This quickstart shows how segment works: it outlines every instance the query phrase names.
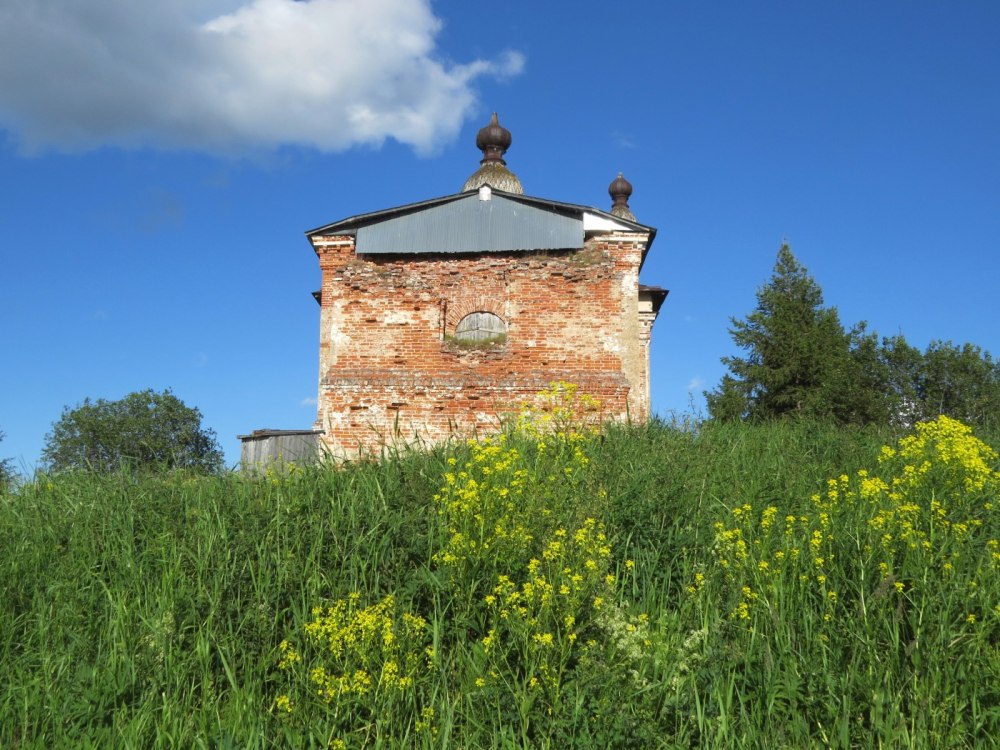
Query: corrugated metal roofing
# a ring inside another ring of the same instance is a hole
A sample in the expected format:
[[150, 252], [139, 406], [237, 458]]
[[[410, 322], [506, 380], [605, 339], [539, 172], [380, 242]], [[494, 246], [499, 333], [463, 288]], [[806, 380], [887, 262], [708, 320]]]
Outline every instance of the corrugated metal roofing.
[[[350, 217], [307, 231], [306, 236], [311, 238], [315, 237], [339, 235], [356, 236], [364, 228], [433, 211], [452, 204], [479, 199], [478, 192], [471, 191], [431, 199]], [[559, 216], [571, 222], [582, 221], [585, 214], [601, 217], [631, 230], [648, 233], [648, 238], [643, 255], [643, 262], [658, 232], [655, 228], [625, 219], [593, 207], [492, 190], [492, 200], [502, 199], [521, 207]], [[397, 245], [389, 249], [381, 250], [384, 254], [404, 252], [484, 252], [469, 246], [448, 250], [413, 249], [403, 250]], [[480, 238], [475, 246], [491, 245], [489, 251], [502, 251], [495, 241], [488, 243]], [[408, 226], [415, 228], [427, 228], [431, 222], [424, 220]], [[561, 246], [554, 249], [567, 249], [581, 246], [578, 240], [568, 246]], [[392, 228], [396, 232], [408, 225], [404, 222]], [[518, 249], [529, 250], [552, 249], [539, 246]], [[511, 237], [525, 229], [510, 228]], [[429, 245], [426, 233], [421, 244], [425, 247]], [[472, 223], [465, 225], [466, 233], [471, 233]], [[407, 245], [414, 249], [417, 245], [415, 239]], [[510, 217], [527, 215], [511, 212]], [[506, 244], [526, 244], [521, 241]], [[552, 244], [559, 244], [550, 237]]]
[[[305, 233], [307, 237], [335, 235], [354, 235], [359, 227], [417, 211], [422, 211], [440, 205], [467, 198], [471, 194], [467, 192], [444, 196], [404, 205], [357, 215], [310, 230]], [[529, 206], [533, 206], [571, 216], [581, 216], [585, 213], [590, 213], [610, 220], [638, 231], [650, 233], [650, 244], [657, 230], [652, 227], [616, 216], [604, 210], [589, 206], [568, 203], [518, 194], [513, 194], [494, 189], [491, 195], [504, 197]]]
[[581, 248], [585, 239], [582, 217], [506, 198], [494, 192], [489, 200], [481, 200], [478, 192], [472, 192], [464, 197], [357, 227], [356, 252], [360, 254], [411, 253], [468, 253]]

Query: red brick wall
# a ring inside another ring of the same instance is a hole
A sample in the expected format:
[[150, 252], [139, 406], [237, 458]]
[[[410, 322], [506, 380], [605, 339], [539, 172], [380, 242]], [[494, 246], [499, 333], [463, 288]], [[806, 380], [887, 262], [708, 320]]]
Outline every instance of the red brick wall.
[[[322, 272], [319, 403], [317, 427], [326, 431], [325, 442], [338, 455], [397, 441], [438, 441], [451, 435], [496, 430], [501, 416], [515, 412], [553, 380], [566, 380], [601, 400], [606, 418], [644, 420], [648, 415], [645, 391], [646, 350], [637, 310], [638, 269], [647, 235], [617, 232], [589, 239], [583, 250], [529, 254], [523, 253], [443, 255], [356, 256], [352, 237], [313, 237]], [[493, 312], [507, 322], [507, 342], [495, 348], [474, 351], [447, 338], [463, 315], [479, 311]]]

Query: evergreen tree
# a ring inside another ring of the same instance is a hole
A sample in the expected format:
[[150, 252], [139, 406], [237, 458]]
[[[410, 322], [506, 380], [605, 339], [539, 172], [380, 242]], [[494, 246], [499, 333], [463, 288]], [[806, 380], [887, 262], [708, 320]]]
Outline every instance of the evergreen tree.
[[757, 308], [743, 320], [732, 319], [731, 336], [746, 356], [722, 358], [729, 370], [714, 391], [705, 393], [711, 418], [761, 420], [793, 416], [828, 419], [841, 423], [886, 424], [908, 427], [921, 420], [932, 419], [943, 414], [976, 426], [1000, 427], [1000, 364], [976, 345], [934, 341], [922, 353], [899, 335], [881, 339], [862, 322], [845, 334], [835, 307], [824, 307], [821, 288], [796, 259], [786, 244], [780, 248], [771, 280], [757, 291]]
[[861, 367], [852, 353], [852, 338], [842, 327], [836, 308], [824, 307], [822, 290], [785, 244], [780, 248], [771, 280], [757, 291], [757, 308], [743, 320], [732, 319], [731, 335], [735, 343], [745, 351], [745, 356], [722, 358], [729, 371], [715, 391], [705, 393], [711, 417], [724, 420], [740, 419], [761, 420], [791, 416], [831, 419], [841, 422], [870, 422], [873, 406], [858, 397], [857, 387], [861, 378]]

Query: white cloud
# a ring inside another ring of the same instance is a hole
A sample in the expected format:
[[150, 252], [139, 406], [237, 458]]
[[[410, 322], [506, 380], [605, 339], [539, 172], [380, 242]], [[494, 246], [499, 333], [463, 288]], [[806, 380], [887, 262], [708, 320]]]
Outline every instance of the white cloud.
[[698, 376], [694, 376], [688, 383], [687, 388], [688, 393], [692, 393], [703, 388], [704, 382], [702, 378]]
[[316, 397], [306, 397], [301, 400], [299, 405], [303, 407], [310, 406], [316, 406], [318, 402]]
[[0, 20], [0, 121], [22, 150], [83, 150], [104, 145], [177, 147], [224, 152], [294, 143], [332, 152], [361, 144], [378, 145], [390, 137], [426, 153], [455, 135], [476, 104], [474, 80], [483, 76], [505, 77], [520, 73], [524, 58], [516, 52], [504, 52], [496, 59], [449, 65], [435, 51], [435, 37], [441, 26], [427, 0], [172, 0], [146, 3], [124, 0], [2, 0]]

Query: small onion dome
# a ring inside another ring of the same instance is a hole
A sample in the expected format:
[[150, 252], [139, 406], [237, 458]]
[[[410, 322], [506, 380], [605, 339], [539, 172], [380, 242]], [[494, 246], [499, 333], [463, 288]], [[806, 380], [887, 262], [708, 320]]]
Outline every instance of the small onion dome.
[[484, 157], [481, 163], [496, 162], [507, 165], [502, 157], [509, 148], [512, 142], [512, 136], [509, 130], [499, 125], [497, 113], [494, 112], [489, 124], [478, 131], [476, 139], [476, 146], [483, 151]]
[[628, 200], [634, 190], [632, 186], [624, 177], [620, 171], [618, 177], [609, 185], [608, 192], [614, 202], [610, 211], [614, 215], [632, 221], [636, 221], [636, 218], [630, 209], [628, 204]]
[[475, 144], [483, 153], [483, 158], [480, 163], [480, 167], [465, 183], [462, 191], [476, 190], [487, 184], [494, 189], [517, 194], [523, 194], [523, 188], [519, 180], [507, 167], [503, 156], [512, 143], [511, 132], [499, 124], [497, 114], [493, 113], [490, 123], [478, 131]]

